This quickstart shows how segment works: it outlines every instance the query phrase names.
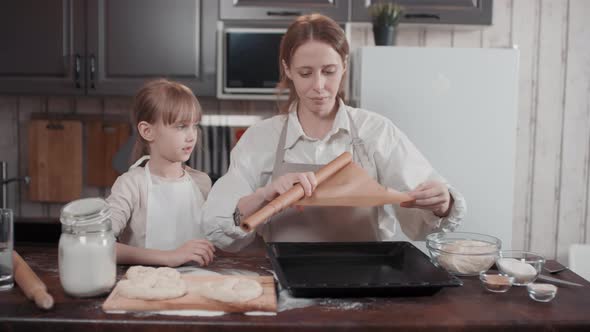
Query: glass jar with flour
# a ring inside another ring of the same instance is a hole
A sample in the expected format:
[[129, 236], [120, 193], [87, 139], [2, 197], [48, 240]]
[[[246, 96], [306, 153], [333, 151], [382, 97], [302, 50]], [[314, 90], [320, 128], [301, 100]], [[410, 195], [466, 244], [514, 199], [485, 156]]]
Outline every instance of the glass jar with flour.
[[106, 201], [100, 198], [86, 198], [70, 202], [62, 208], [60, 219], [62, 226], [62, 233], [60, 237], [58, 260], [60, 281], [66, 293], [76, 297], [89, 297], [99, 295], [110, 291], [116, 281], [116, 264], [115, 241], [111, 226], [110, 211]]

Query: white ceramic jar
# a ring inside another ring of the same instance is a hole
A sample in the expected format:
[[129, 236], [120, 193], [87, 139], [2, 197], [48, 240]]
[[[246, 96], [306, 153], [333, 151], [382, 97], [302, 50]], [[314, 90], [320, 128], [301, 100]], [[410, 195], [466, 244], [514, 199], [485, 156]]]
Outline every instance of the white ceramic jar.
[[115, 239], [112, 232], [109, 207], [105, 200], [98, 198], [84, 198], [69, 203], [62, 208], [60, 220], [62, 224], [62, 233], [60, 237], [58, 260], [60, 281], [66, 293], [75, 297], [89, 297], [103, 294], [110, 291], [116, 281], [116, 264]]

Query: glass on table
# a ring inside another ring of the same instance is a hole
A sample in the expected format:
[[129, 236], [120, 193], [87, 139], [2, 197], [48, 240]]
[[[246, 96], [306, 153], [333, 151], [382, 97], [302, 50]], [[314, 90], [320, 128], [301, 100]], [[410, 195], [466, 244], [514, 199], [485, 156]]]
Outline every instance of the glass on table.
[[13, 251], [13, 212], [9, 209], [0, 209], [0, 290], [5, 290], [10, 289], [14, 286], [12, 253]]

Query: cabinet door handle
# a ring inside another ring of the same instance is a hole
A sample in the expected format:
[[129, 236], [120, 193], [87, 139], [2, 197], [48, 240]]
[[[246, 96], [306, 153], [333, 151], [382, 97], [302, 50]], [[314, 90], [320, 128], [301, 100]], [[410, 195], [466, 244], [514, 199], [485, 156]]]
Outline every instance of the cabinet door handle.
[[80, 60], [81, 56], [79, 54], [75, 54], [74, 68], [74, 72], [75, 88], [81, 88], [80, 81], [80, 75], [81, 65]]
[[268, 11], [266, 12], [267, 16], [301, 16], [301, 12], [291, 11]]
[[431, 19], [440, 20], [440, 16], [435, 14], [421, 13], [418, 13], [414, 14], [408, 14], [404, 15], [404, 18], [409, 19]]
[[90, 57], [90, 84], [91, 84], [90, 88], [95, 89], [95, 80], [96, 66], [96, 62], [94, 54], [91, 54]]

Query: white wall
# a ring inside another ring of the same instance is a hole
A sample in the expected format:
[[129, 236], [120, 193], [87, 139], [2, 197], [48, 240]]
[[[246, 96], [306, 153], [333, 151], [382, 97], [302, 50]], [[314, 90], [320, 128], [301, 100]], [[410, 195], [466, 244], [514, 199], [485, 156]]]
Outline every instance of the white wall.
[[[571, 243], [590, 243], [590, 237], [590, 78], [590, 26], [585, 22], [590, 15], [590, 0], [494, 0], [493, 26], [476, 30], [443, 29], [439, 27], [417, 28], [400, 27], [397, 37], [397, 45], [431, 47], [435, 46], [458, 47], [510, 47], [517, 44], [520, 50], [519, 111], [518, 116], [514, 219], [513, 224], [514, 248], [523, 248], [541, 253], [549, 258], [557, 258], [562, 262], [567, 262], [567, 249]], [[352, 48], [373, 44], [371, 27], [363, 24], [352, 25], [351, 34]]]

